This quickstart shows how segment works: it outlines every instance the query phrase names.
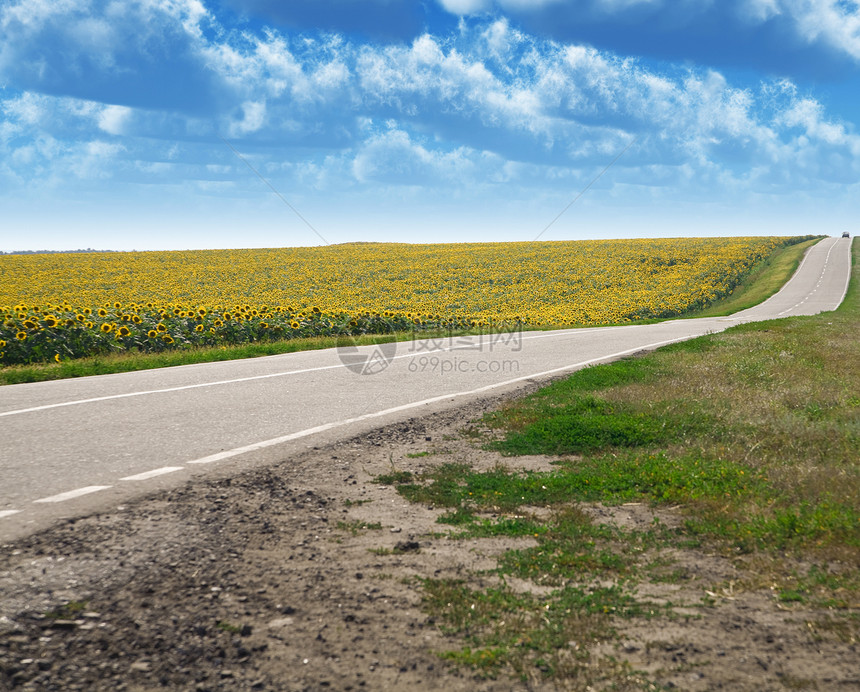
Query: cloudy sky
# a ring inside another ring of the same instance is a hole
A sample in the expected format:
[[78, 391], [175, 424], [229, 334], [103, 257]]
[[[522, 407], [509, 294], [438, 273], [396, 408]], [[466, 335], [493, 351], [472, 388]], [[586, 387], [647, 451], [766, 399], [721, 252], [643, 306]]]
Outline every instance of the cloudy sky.
[[860, 227], [860, 5], [854, 0], [0, 0], [0, 249], [156, 249], [301, 246], [354, 241], [434, 242], [760, 234], [840, 233]]

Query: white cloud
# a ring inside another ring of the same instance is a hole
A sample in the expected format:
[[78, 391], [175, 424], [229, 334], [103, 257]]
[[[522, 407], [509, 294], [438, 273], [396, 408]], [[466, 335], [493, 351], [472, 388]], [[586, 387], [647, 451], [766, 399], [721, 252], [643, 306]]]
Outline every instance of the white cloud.
[[810, 42], [820, 40], [846, 53], [855, 59], [860, 61], [860, 6], [855, 2], [840, 0], [782, 0], [783, 7], [796, 21], [800, 34]]
[[711, 11], [716, 7], [721, 14], [727, 13], [745, 24], [761, 24], [779, 17], [793, 24], [799, 36], [809, 43], [821, 42], [860, 61], [860, 4], [855, 0], [680, 0], [671, 3], [665, 0], [437, 0], [446, 11], [462, 16], [477, 14], [493, 10], [527, 16], [531, 13], [557, 7], [558, 13], [566, 13], [568, 17], [603, 15], [608, 18], [633, 9], [647, 9], [652, 14], [661, 14], [681, 27], [704, 21], [713, 21]]
[[[834, 121], [819, 102], [799, 95], [790, 81], [738, 89], [718, 72], [687, 68], [659, 69], [591, 47], [541, 40], [517, 30], [506, 19], [464, 22], [459, 36], [420, 35], [409, 45], [354, 44], [339, 36], [287, 37], [276, 31], [205, 34], [196, 31], [210, 19], [202, 5], [191, 0], [145, 0], [138, 11], [169, 16], [193, 39], [190, 45], [218, 89], [218, 105], [198, 120], [166, 109], [142, 109], [24, 92], [0, 102], [0, 149], [17, 175], [41, 175], [39, 165], [53, 155], [56, 169], [90, 179], [111, 175], [180, 173], [206, 180], [220, 164], [219, 143], [181, 168], [186, 147], [154, 156], [140, 136], [195, 143], [219, 130], [232, 139], [261, 135], [277, 143], [255, 163], [315, 187], [420, 185], [444, 189], [502, 184], [567, 186], [608, 162], [636, 136], [638, 141], [622, 162], [626, 178], [657, 184], [667, 188], [675, 169], [678, 185], [707, 187], [775, 184], [763, 171], [779, 168], [785, 180], [805, 184], [827, 179], [825, 160], [838, 160], [842, 174], [857, 167], [858, 138], [844, 125]], [[90, 34], [109, 44], [112, 38], [95, 23]], [[125, 16], [131, 11], [117, 1], [105, 10]], [[297, 146], [303, 161], [285, 169], [280, 162], [292, 159]], [[172, 157], [179, 166], [166, 169], [162, 162]], [[58, 141], [53, 150], [37, 142]], [[105, 133], [121, 139], [102, 142]]]
[[798, 127], [803, 129], [807, 138], [824, 142], [831, 145], [856, 145], [858, 138], [848, 136], [843, 126], [827, 121], [824, 116], [824, 110], [821, 104], [810, 98], [797, 99], [779, 118], [779, 122], [789, 128]]
[[346, 65], [342, 62], [338, 60], [320, 65], [314, 72], [312, 76], [312, 82], [317, 89], [326, 90], [334, 90], [342, 87], [346, 85], [349, 79], [349, 71]]
[[76, 21], [72, 21], [66, 31], [66, 35], [72, 38], [74, 44], [79, 51], [85, 51], [95, 58], [101, 69], [110, 69], [115, 67], [114, 53], [116, 52], [120, 38], [117, 34], [117, 27], [103, 19], [94, 17], [86, 17]]
[[87, 155], [93, 158], [101, 158], [112, 157], [124, 150], [123, 146], [117, 143], [111, 143], [97, 140], [87, 143], [85, 149]]
[[[161, 93], [170, 94], [175, 101], [192, 103], [206, 79], [205, 67], [193, 49], [194, 44], [204, 41], [202, 25], [213, 20], [199, 0], [138, 0], [132, 3], [113, 0], [19, 0], [14, 4], [0, 6], [0, 79], [24, 89], [98, 98], [103, 93], [106, 101], [119, 84], [138, 83], [140, 94], [126, 98], [143, 100], [145, 94], [157, 103]], [[197, 70], [183, 90], [153, 89], [148, 80], [163, 82], [180, 78], [191, 69]]]
[[453, 14], [464, 15], [476, 14], [488, 10], [492, 5], [491, 0], [439, 0], [440, 5], [447, 11]]
[[241, 105], [243, 116], [241, 120], [232, 122], [229, 127], [229, 136], [236, 137], [256, 132], [262, 128], [266, 119], [266, 101], [246, 101]]
[[[661, 6], [664, 4], [663, 0], [597, 0], [593, 3], [603, 11], [612, 13], [626, 10], [633, 6], [642, 5]], [[699, 3], [703, 6], [710, 4], [710, 2]], [[506, 0], [512, 4], [514, 0]]]
[[89, 10], [89, 3], [84, 0], [20, 0], [16, 3], [8, 5], [3, 9], [0, 15], [0, 27], [5, 29], [13, 23], [23, 27], [40, 27], [49, 19], [56, 16], [65, 15], [75, 12], [81, 12]]
[[106, 133], [114, 135], [123, 135], [125, 127], [132, 113], [131, 109], [123, 106], [109, 105], [104, 108], [98, 116], [98, 127]]
[[13, 119], [22, 125], [35, 126], [41, 121], [48, 108], [51, 98], [28, 92], [20, 96], [0, 102], [4, 114], [9, 118]]
[[364, 183], [376, 181], [394, 184], [419, 185], [430, 183], [463, 183], [474, 174], [477, 160], [481, 159], [481, 153], [462, 147], [449, 152], [431, 150], [412, 140], [409, 134], [401, 130], [394, 129], [382, 134], [373, 136], [366, 141], [352, 163], [352, 171], [358, 181]]
[[747, 0], [738, 4], [738, 12], [741, 18], [757, 23], [764, 22], [782, 13], [779, 0]]
[[[493, 0], [438, 0], [439, 4], [448, 12], [463, 16], [485, 12], [493, 7]], [[567, 0], [496, 0], [503, 9], [510, 10], [536, 10], [548, 5], [561, 4]], [[649, 2], [654, 0], [614, 0], [621, 3]]]

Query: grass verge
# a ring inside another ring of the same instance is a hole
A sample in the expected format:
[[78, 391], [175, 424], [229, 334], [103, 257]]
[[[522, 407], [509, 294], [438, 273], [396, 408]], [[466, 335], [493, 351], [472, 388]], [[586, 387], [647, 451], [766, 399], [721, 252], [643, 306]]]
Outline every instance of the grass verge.
[[437, 338], [470, 334], [470, 331], [444, 332], [431, 331], [345, 337], [311, 337], [272, 342], [246, 344], [234, 346], [206, 347], [149, 354], [123, 353], [51, 363], [11, 366], [0, 369], [0, 385], [15, 384], [128, 372], [184, 365], [217, 362], [347, 346], [358, 346], [411, 340], [417, 338]]
[[[806, 625], [819, 636], [836, 636], [849, 643], [860, 639], [860, 369], [860, 343], [855, 336], [860, 312], [860, 245], [854, 242], [852, 278], [845, 301], [836, 312], [750, 324], [664, 348], [643, 357], [587, 368], [485, 417], [486, 445], [507, 455], [550, 455], [554, 471], [514, 471], [505, 466], [479, 472], [464, 464], [444, 464], [422, 474], [398, 473], [379, 478], [410, 500], [447, 509], [438, 521], [451, 527], [452, 537], [504, 537], [525, 542], [503, 552], [493, 573], [497, 580], [490, 587], [475, 588], [476, 579], [423, 581], [424, 607], [457, 644], [442, 655], [490, 677], [506, 671], [525, 680], [551, 679], [567, 690], [610, 684], [616, 689], [655, 689], [645, 676], [609, 657], [598, 660], [589, 652], [594, 643], [612, 640], [622, 619], [679, 616], [674, 603], [652, 602], [637, 594], [637, 586], [677, 582], [686, 577], [673, 556], [683, 547], [715, 553], [732, 562], [742, 576], [731, 588], [767, 591], [781, 608], [818, 608], [823, 617]], [[620, 507], [627, 503], [650, 506], [654, 512], [670, 512], [676, 523], [634, 528], [595, 522], [592, 507]], [[685, 606], [704, 608], [714, 603], [712, 591], [703, 591], [701, 602]]]

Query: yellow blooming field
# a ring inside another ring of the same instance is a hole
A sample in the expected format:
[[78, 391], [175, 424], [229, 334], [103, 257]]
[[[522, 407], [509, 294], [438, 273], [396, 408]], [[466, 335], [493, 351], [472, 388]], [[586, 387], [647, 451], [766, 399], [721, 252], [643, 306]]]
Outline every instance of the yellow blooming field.
[[12, 255], [0, 256], [0, 365], [77, 357], [121, 350], [149, 351], [326, 334], [390, 331], [412, 327], [449, 328], [491, 325], [559, 326], [616, 323], [643, 318], [674, 316], [698, 309], [730, 294], [745, 273], [774, 249], [806, 238], [749, 237], [470, 244], [351, 244], [314, 248]]

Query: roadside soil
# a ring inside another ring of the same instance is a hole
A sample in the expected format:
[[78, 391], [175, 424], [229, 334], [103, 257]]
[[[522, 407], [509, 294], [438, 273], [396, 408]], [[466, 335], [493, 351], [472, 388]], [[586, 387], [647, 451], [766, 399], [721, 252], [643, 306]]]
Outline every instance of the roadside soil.
[[[493, 558], [510, 547], [531, 545], [527, 539], [449, 540], [435, 519], [445, 510], [407, 503], [393, 487], [374, 484], [372, 478], [393, 470], [418, 472], [452, 460], [485, 469], [500, 463], [515, 468], [549, 469], [550, 457], [504, 458], [481, 449], [463, 429], [471, 421], [503, 402], [493, 397], [465, 407], [398, 424], [230, 478], [202, 480], [63, 525], [0, 548], [0, 690], [425, 690], [468, 691], [570, 689], [541, 679], [482, 679], [441, 659], [437, 653], [459, 647], [421, 607], [420, 577], [462, 578], [477, 586], [493, 583]], [[591, 657], [611, 656], [627, 662], [659, 688], [689, 690], [860, 690], [860, 654], [857, 643], [831, 623], [831, 613], [779, 602], [770, 588], [735, 586], [750, 581], [750, 569], [719, 555], [678, 548], [671, 555], [683, 578], [640, 585], [639, 594], [680, 604], [671, 618], [617, 621], [620, 638], [595, 646]], [[675, 512], [634, 504], [618, 507], [589, 506], [595, 520], [647, 527], [656, 517], [668, 526], [680, 521]]]

